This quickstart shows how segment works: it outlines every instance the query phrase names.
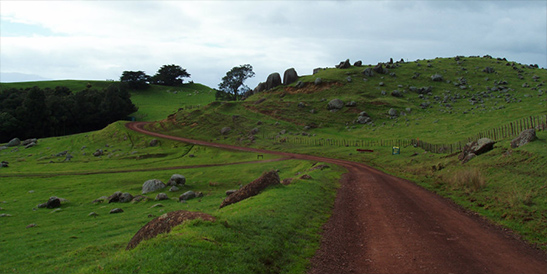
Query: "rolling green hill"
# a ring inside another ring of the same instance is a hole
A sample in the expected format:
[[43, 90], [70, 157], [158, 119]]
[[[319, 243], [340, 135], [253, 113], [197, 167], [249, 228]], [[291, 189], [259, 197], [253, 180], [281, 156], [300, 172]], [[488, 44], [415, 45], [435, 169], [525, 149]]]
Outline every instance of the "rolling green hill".
[[[35, 273], [219, 272], [228, 273], [305, 272], [309, 258], [319, 246], [319, 232], [333, 205], [339, 178], [344, 171], [336, 166], [323, 170], [310, 170], [317, 163], [295, 160], [274, 161], [278, 156], [263, 155], [273, 162], [254, 163], [256, 154], [187, 145], [160, 139], [158, 145], [151, 145], [152, 138], [127, 130], [122, 122], [117, 122], [100, 131], [43, 139], [33, 148], [11, 148], [0, 150], [0, 161], [9, 161], [9, 168], [0, 168], [0, 214], [11, 215], [0, 219], [0, 258], [11, 258], [0, 262], [0, 272]], [[140, 110], [133, 115], [139, 120], [154, 121], [148, 128], [168, 134], [223, 143], [347, 159], [366, 163], [389, 173], [408, 179], [516, 232], [529, 242], [546, 250], [547, 243], [547, 131], [537, 131], [538, 140], [519, 148], [510, 148], [511, 136], [497, 135], [494, 149], [462, 165], [456, 153], [434, 153], [413, 145], [417, 139], [433, 144], [465, 143], [481, 134], [512, 125], [520, 131], [524, 120], [542, 124], [547, 114], [547, 70], [486, 56], [446, 58], [389, 64], [388, 72], [366, 75], [362, 72], [375, 66], [321, 69], [314, 75], [300, 76], [301, 84], [294, 83], [249, 96], [244, 102], [218, 102], [209, 88], [198, 84], [186, 84], [179, 88], [154, 86], [146, 91], [132, 91], [132, 99]], [[148, 221], [167, 212], [181, 209], [208, 213], [218, 219], [214, 222], [192, 221], [177, 227], [170, 233], [142, 242], [135, 250], [125, 251], [126, 242]], [[312, 179], [299, 183], [270, 188], [260, 195], [229, 207], [217, 209], [226, 192], [256, 179], [263, 171], [278, 169], [281, 179], [310, 174]], [[184, 174], [188, 183], [178, 192], [166, 192], [170, 200], [154, 201], [158, 191], [146, 195], [145, 202], [124, 204], [92, 203], [95, 199], [119, 191], [139, 194], [144, 181], [155, 178], [166, 182], [173, 173]], [[80, 81], [1, 84], [1, 88], [38, 86], [42, 87], [67, 86], [75, 91], [84, 89], [88, 83], [98, 88], [110, 82]], [[54, 195], [67, 199], [58, 210], [35, 207]], [[176, 197], [188, 190], [204, 192], [204, 197], [180, 203]], [[341, 99], [345, 105], [335, 112], [326, 108], [332, 99]], [[372, 123], [361, 124], [357, 121], [364, 111]], [[126, 213], [108, 214], [115, 207], [123, 208]], [[394, 145], [400, 146], [400, 154], [392, 155]], [[431, 79], [435, 74], [442, 75], [442, 82]], [[92, 156], [100, 148], [104, 155]], [[97, 217], [87, 216], [91, 212], [98, 213]], [[364, 148], [371, 152], [357, 152]]]
[[[347, 159], [368, 163], [387, 172], [412, 180], [429, 189], [454, 200], [461, 205], [518, 232], [531, 242], [546, 248], [547, 213], [547, 173], [543, 167], [547, 164], [547, 132], [541, 130], [547, 122], [547, 97], [546, 90], [547, 70], [486, 56], [445, 58], [388, 64], [388, 72], [365, 76], [362, 72], [375, 66], [351, 67], [346, 69], [330, 68], [321, 70], [314, 75], [299, 77], [300, 87], [295, 83], [252, 95], [242, 102], [215, 102], [202, 109], [179, 111], [173, 118], [149, 127], [169, 134], [227, 143]], [[465, 164], [458, 160], [459, 147], [454, 147], [451, 153], [430, 153], [412, 145], [419, 140], [444, 147], [451, 144], [465, 145], [469, 141], [485, 136], [493, 138], [495, 132], [497, 142], [493, 150], [476, 158]], [[510, 142], [522, 129], [536, 127], [539, 140], [520, 148], [511, 149]], [[334, 99], [341, 99], [346, 105], [336, 112], [328, 110], [328, 103]], [[373, 123], [361, 124], [356, 121], [363, 111], [372, 118]], [[401, 155], [391, 155], [393, 145], [400, 146]], [[356, 152], [357, 148], [373, 150], [372, 154]], [[222, 135], [221, 130], [228, 127], [232, 130]], [[397, 115], [389, 115], [390, 109], [394, 109]], [[321, 84], [315, 84], [316, 78], [321, 78]], [[443, 81], [432, 80], [440, 75]], [[499, 134], [510, 130], [513, 134]]]
[[[214, 100], [214, 93], [212, 89], [201, 84], [193, 83], [189, 83], [176, 87], [153, 85], [148, 89], [144, 90], [131, 90], [131, 100], [140, 109], [135, 113], [131, 115], [140, 121], [154, 121], [164, 119], [170, 114], [175, 112], [180, 108], [191, 107], [195, 108], [206, 105]], [[16, 88], [21, 89], [30, 88], [36, 86], [43, 89], [48, 88], [52, 89], [58, 86], [64, 86], [75, 92], [89, 88], [103, 89], [116, 82], [110, 81], [96, 81], [74, 80], [60, 80], [56, 81], [22, 82], [18, 83], [0, 83], [0, 89]]]

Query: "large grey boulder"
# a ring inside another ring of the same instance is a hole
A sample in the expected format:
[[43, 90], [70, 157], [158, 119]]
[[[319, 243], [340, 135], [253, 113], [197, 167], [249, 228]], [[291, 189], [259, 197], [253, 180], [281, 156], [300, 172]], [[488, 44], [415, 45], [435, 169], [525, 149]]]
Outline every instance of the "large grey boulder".
[[186, 181], [186, 180], [185, 176], [178, 174], [173, 174], [169, 180], [167, 185], [172, 186], [180, 185], [184, 185]]
[[282, 84], [282, 82], [280, 74], [276, 72], [269, 75], [266, 82], [266, 86], [265, 89], [268, 90], [272, 89]]
[[471, 159], [476, 156], [478, 156], [489, 151], [493, 149], [495, 143], [496, 142], [488, 138], [482, 138], [476, 141], [472, 142], [466, 144], [463, 149], [462, 153], [457, 158], [463, 162], [461, 163], [465, 163]]
[[22, 143], [21, 142], [19, 138], [14, 138], [12, 139], [8, 142], [7, 147], [11, 147], [18, 146]]
[[363, 66], [362, 65], [362, 61], [360, 59], [358, 62], [357, 60], [354, 64], [354, 66], [359, 67]]
[[327, 108], [329, 110], [338, 110], [343, 108], [344, 106], [344, 102], [341, 100], [337, 98], [332, 100], [328, 103]]
[[284, 72], [283, 81], [283, 85], [288, 85], [297, 81], [298, 80], [298, 76], [296, 70], [293, 68], [289, 68]]
[[161, 181], [156, 179], [152, 179], [145, 182], [142, 187], [142, 194], [147, 194], [145, 193], [153, 192], [157, 190], [165, 188], [167, 186]]
[[388, 114], [392, 117], [397, 117], [397, 110], [396, 110], [392, 108], [390, 108], [388, 112]]
[[529, 129], [522, 131], [517, 138], [513, 139], [511, 142], [511, 147], [514, 148], [520, 147], [526, 145], [526, 144], [535, 140], [538, 139], [536, 135], [535, 129]]

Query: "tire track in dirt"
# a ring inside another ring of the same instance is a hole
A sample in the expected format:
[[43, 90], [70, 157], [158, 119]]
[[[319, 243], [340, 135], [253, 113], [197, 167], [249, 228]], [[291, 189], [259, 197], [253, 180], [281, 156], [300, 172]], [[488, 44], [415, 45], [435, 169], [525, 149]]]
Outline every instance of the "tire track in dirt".
[[428, 191], [411, 182], [384, 173], [360, 163], [342, 160], [219, 144], [165, 135], [144, 130], [145, 122], [127, 123], [128, 128], [148, 135], [201, 145], [243, 151], [274, 154], [297, 159], [325, 162], [343, 166], [349, 171], [342, 178], [331, 217], [323, 229], [321, 247], [311, 261], [310, 273], [547, 273], [547, 254], [530, 246], [509, 231], [494, 225], [474, 214], [466, 211], [452, 202]]

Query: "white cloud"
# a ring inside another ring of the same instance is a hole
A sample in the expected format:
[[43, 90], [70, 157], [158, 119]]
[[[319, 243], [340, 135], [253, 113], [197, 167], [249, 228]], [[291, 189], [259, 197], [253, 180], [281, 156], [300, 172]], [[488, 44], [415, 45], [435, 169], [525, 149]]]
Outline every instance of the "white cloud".
[[[153, 75], [163, 64], [177, 64], [187, 69], [193, 80], [214, 87], [231, 67], [248, 63], [254, 66], [256, 77], [247, 82], [252, 88], [272, 72], [282, 72], [292, 66], [302, 75], [311, 73], [314, 67], [332, 66], [347, 58], [373, 64], [390, 58], [410, 60], [461, 55], [481, 55], [488, 54], [524, 63], [536, 63], [547, 68], [546, 14], [547, 3], [540, 1], [115, 1], [1, 1], [0, 8], [2, 21], [32, 25], [48, 31], [40, 35], [12, 37], [15, 30], [1, 30], [11, 35], [0, 37], [0, 71], [34, 74], [53, 79], [117, 79], [124, 70], [142, 70]], [[11, 29], [15, 24], [4, 24]]]

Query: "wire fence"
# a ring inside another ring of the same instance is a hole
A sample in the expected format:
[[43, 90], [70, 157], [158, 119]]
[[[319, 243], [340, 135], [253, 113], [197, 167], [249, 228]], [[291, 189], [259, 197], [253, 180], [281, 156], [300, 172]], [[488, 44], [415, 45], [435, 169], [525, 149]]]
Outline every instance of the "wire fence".
[[487, 138], [498, 141], [518, 136], [524, 130], [533, 128], [539, 131], [547, 129], [547, 115], [541, 115], [537, 116], [532, 116], [508, 123], [508, 124], [481, 132], [464, 140], [449, 144], [436, 144], [417, 139], [386, 139], [374, 140], [352, 139], [324, 139], [310, 138], [310, 136], [279, 136], [273, 137], [277, 142], [313, 146], [326, 146], [349, 147], [394, 147], [392, 146], [403, 147], [411, 146], [419, 147], [428, 152], [444, 154], [452, 154], [461, 151], [466, 144], [482, 138]]

